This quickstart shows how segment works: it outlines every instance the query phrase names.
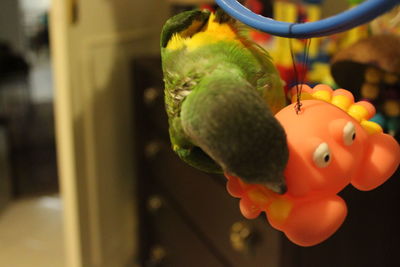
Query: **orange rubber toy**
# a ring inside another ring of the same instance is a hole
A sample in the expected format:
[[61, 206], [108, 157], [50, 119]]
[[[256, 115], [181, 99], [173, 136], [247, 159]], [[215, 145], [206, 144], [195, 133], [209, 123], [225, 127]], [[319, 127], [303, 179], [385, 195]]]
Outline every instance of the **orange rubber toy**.
[[240, 208], [243, 215], [247, 218], [256, 218], [261, 212], [265, 212], [270, 223], [273, 227], [283, 232], [293, 242], [301, 246], [310, 246], [315, 245], [329, 238], [341, 225], [346, 217], [347, 211], [346, 202], [336, 194], [350, 183], [359, 190], [371, 190], [383, 184], [397, 169], [400, 159], [400, 149], [396, 140], [391, 136], [383, 133], [382, 128], [377, 124], [368, 120], [375, 115], [375, 109], [370, 103], [362, 101], [354, 103], [353, 95], [349, 91], [342, 89], [333, 91], [329, 86], [319, 85], [312, 89], [306, 85], [302, 85], [301, 101], [302, 105], [299, 114], [295, 110], [296, 94], [293, 88], [292, 104], [284, 108], [275, 115], [285, 130], [289, 149], [289, 159], [285, 172], [287, 192], [281, 196], [261, 185], [244, 183], [239, 178], [227, 175], [227, 190], [231, 195], [240, 199]]

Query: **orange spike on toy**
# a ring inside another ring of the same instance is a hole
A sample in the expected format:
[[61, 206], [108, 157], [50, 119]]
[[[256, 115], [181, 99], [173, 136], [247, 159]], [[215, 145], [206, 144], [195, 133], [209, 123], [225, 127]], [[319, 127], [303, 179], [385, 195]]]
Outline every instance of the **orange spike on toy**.
[[[345, 202], [337, 194], [350, 183], [360, 190], [372, 190], [385, 182], [396, 170], [400, 161], [400, 148], [396, 140], [391, 136], [383, 133], [381, 127], [377, 124], [368, 120], [375, 114], [375, 108], [368, 102], [354, 102], [354, 96], [348, 91], [343, 89], [333, 90], [327, 85], [318, 85], [312, 89], [306, 85], [302, 85], [301, 110], [297, 115], [294, 104], [287, 106], [275, 115], [285, 130], [289, 149], [289, 160], [285, 170], [285, 176], [287, 187], [287, 193], [280, 195], [268, 190], [264, 185], [246, 184], [237, 177], [226, 175], [228, 192], [235, 197], [241, 198], [240, 207], [242, 214], [248, 218], [256, 218], [261, 212], [265, 212], [271, 225], [284, 233], [293, 242], [302, 246], [312, 246], [324, 241], [332, 235], [342, 224], [347, 214], [347, 208]], [[292, 101], [296, 103], [297, 97], [296, 90], [292, 89]]]

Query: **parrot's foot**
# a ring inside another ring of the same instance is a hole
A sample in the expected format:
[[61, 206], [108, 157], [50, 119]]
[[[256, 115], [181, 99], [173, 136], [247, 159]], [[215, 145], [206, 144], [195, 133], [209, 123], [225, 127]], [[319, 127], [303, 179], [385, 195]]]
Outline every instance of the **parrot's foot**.
[[[347, 214], [347, 208], [343, 199], [335, 195], [336, 196], [325, 197], [319, 200], [300, 201], [298, 202], [294, 201], [292, 209], [285, 222], [278, 227], [292, 242], [301, 246], [312, 246], [320, 243], [329, 238], [332, 234], [336, 232], [343, 222]], [[275, 226], [276, 224], [270, 214], [267, 215], [271, 225]]]

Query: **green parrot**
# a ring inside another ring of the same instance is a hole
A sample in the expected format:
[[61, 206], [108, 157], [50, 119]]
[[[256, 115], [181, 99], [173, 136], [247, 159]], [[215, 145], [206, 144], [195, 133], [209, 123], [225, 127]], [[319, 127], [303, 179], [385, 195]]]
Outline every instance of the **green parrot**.
[[235, 176], [248, 183], [263, 184], [275, 192], [283, 193], [287, 190], [283, 174], [288, 158], [288, 151], [285, 132], [273, 115], [287, 104], [281, 79], [268, 53], [245, 36], [244, 26], [219, 9], [214, 14], [208, 11], [198, 10], [187, 11], [170, 18], [164, 25], [161, 36], [161, 51], [165, 90], [165, 101], [169, 124], [169, 132], [173, 150], [184, 161], [194, 167], [207, 172], [218, 173]]

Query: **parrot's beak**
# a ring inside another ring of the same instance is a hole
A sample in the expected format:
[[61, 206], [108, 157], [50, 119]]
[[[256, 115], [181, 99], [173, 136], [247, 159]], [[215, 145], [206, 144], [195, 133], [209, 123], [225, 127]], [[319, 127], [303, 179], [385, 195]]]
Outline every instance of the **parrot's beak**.
[[252, 183], [241, 178], [237, 176], [230, 174], [227, 172], [225, 172], [224, 175], [229, 179], [233, 177], [238, 179], [245, 183], [252, 184], [257, 184], [262, 185], [266, 187], [275, 193], [280, 194], [284, 194], [287, 192], [287, 188], [284, 177], [279, 181], [277, 182], [260, 182]]
[[265, 186], [272, 191], [278, 194], [285, 194], [287, 192], [287, 188], [286, 184], [283, 179], [281, 182], [274, 182], [264, 183], [264, 187]]

